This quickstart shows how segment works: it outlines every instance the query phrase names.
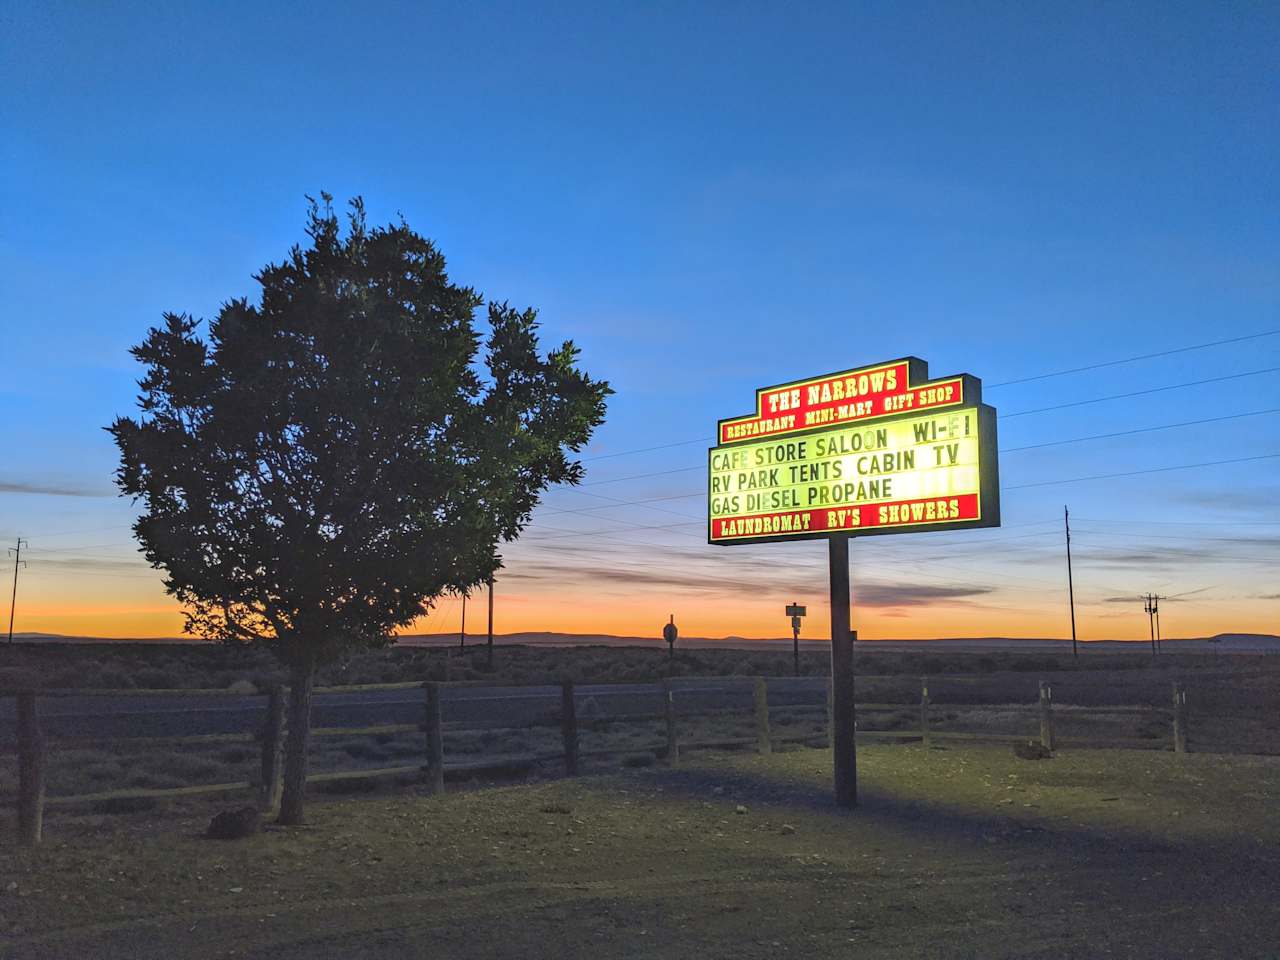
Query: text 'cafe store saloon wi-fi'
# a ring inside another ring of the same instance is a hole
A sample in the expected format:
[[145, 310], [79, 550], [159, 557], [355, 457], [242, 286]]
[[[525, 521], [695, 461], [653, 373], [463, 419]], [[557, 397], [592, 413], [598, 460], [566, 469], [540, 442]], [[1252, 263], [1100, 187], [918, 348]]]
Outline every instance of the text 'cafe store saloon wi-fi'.
[[930, 381], [926, 361], [912, 357], [756, 390], [755, 413], [719, 421], [717, 445], [709, 450], [708, 537], [711, 544], [728, 545], [825, 538], [829, 549], [832, 646], [832, 712], [835, 796], [841, 806], [857, 805], [848, 541], [854, 537], [1000, 526], [996, 411], [981, 402], [981, 380], [965, 374]]

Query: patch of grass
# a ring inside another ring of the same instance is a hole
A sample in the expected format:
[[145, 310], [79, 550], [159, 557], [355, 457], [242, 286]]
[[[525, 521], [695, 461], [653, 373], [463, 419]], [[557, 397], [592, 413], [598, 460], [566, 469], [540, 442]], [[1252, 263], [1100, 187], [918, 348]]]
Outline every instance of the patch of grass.
[[189, 785], [188, 781], [182, 777], [166, 773], [159, 773], [147, 771], [138, 771], [129, 775], [126, 780], [126, 786], [135, 788], [158, 789], [170, 789]]
[[234, 745], [224, 747], [218, 750], [215, 755], [218, 762], [228, 765], [233, 765], [260, 760], [260, 752], [258, 748], [245, 745]]
[[344, 741], [341, 745], [341, 749], [350, 757], [363, 760], [376, 761], [385, 761], [388, 755], [387, 751], [367, 740], [361, 739]]
[[92, 802], [91, 807], [94, 813], [112, 815], [120, 815], [151, 811], [157, 808], [160, 804], [159, 799], [154, 797], [114, 797]]
[[124, 775], [124, 768], [119, 761], [112, 760], [93, 763], [86, 766], [81, 770], [81, 775], [87, 780], [95, 784], [100, 784], [105, 782], [122, 780]]
[[349, 777], [338, 779], [321, 781], [310, 785], [309, 789], [322, 794], [337, 795], [346, 795], [370, 793], [378, 789], [379, 785], [378, 777]]
[[305, 830], [276, 829], [248, 838], [234, 850], [212, 849], [198, 837], [219, 802], [188, 806], [175, 820], [121, 819], [104, 830], [102, 818], [60, 811], [46, 823], [49, 842], [37, 851], [0, 846], [0, 874], [16, 883], [18, 895], [5, 898], [6, 946], [14, 956], [182, 956], [200, 960], [225, 952], [232, 933], [239, 953], [286, 956], [553, 956], [574, 960], [611, 956], [732, 960], [928, 957], [1266, 957], [1280, 940], [1280, 917], [1272, 903], [1280, 859], [1280, 826], [1272, 806], [1280, 791], [1280, 762], [1113, 751], [1065, 752], [1049, 763], [1024, 764], [1003, 747], [956, 746], [945, 753], [895, 745], [859, 749], [863, 805], [854, 811], [836, 810], [830, 799], [830, 758], [825, 750], [798, 750], [766, 757], [694, 755], [675, 770], [658, 767], [523, 786], [446, 792], [443, 796], [338, 798], [317, 789]]
[[154, 774], [173, 777], [190, 784], [216, 782], [226, 777], [231, 773], [225, 764], [213, 757], [198, 754], [172, 751], [142, 754], [138, 761], [143, 770]]

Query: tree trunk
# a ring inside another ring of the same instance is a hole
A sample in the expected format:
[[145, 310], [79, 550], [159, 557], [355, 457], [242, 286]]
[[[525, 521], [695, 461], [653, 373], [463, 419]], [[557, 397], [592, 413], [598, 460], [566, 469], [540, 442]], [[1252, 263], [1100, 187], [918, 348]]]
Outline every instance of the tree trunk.
[[299, 825], [303, 823], [312, 694], [315, 670], [314, 660], [308, 657], [291, 664], [291, 683], [289, 695], [288, 729], [285, 747], [284, 780], [278, 822], [284, 825]]

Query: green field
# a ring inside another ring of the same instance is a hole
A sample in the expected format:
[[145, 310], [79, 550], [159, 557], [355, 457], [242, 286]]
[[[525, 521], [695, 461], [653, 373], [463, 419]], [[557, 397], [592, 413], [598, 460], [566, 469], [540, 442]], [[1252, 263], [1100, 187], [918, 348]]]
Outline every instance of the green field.
[[56, 814], [47, 845], [34, 851], [0, 850], [3, 957], [686, 957], [1275, 957], [1280, 937], [1280, 817], [1280, 760], [1097, 750], [1066, 753], [1047, 761], [1019, 761], [1005, 748], [924, 749], [917, 746], [875, 746], [859, 751], [864, 806], [841, 812], [828, 802], [829, 753], [812, 748], [768, 756], [698, 755], [677, 770], [656, 767], [577, 779], [455, 791], [433, 799], [408, 793], [315, 803], [307, 826], [225, 843], [198, 838], [212, 806], [188, 801], [165, 817]]

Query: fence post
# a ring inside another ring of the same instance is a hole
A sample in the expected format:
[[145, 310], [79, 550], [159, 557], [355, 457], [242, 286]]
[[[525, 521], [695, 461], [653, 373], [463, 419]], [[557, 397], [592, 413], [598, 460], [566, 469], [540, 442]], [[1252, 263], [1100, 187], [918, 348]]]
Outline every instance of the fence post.
[[1187, 750], [1186, 694], [1181, 681], [1174, 680], [1172, 684], [1173, 706], [1173, 732], [1174, 750], [1176, 754], [1185, 754]]
[[35, 691], [23, 691], [17, 694], [17, 734], [19, 777], [18, 808], [18, 844], [31, 847], [40, 843], [42, 836], [43, 812], [45, 797], [45, 755], [46, 745], [40, 729]]
[[667, 743], [667, 758], [669, 766], [679, 766], [679, 750], [676, 719], [674, 710], [673, 691], [671, 678], [662, 680]]
[[758, 748], [760, 754], [771, 754], [772, 750], [767, 685], [764, 677], [756, 677], [754, 681], [754, 707]]
[[931, 745], [931, 739], [928, 714], [930, 702], [927, 676], [921, 680], [920, 724], [922, 744], [927, 750]]
[[561, 706], [561, 720], [566, 776], [576, 776], [578, 772], [579, 754], [579, 742], [574, 693], [574, 682], [570, 679], [563, 679], [561, 686], [562, 701]]
[[428, 792], [432, 794], [442, 793], [444, 789], [444, 757], [442, 723], [442, 709], [439, 683], [429, 681], [424, 683], [425, 697], [425, 721], [424, 726], [426, 737], [427, 761], [426, 767]]
[[1052, 701], [1052, 694], [1051, 685], [1042, 679], [1039, 683], [1040, 724], [1040, 738], [1042, 746], [1047, 750], [1051, 751], [1055, 750], [1055, 741], [1053, 724]]
[[262, 812], [274, 811], [279, 805], [282, 786], [282, 776], [281, 753], [284, 735], [285, 713], [285, 699], [283, 685], [274, 685], [269, 692], [267, 710], [261, 735], [261, 777], [258, 804]]

